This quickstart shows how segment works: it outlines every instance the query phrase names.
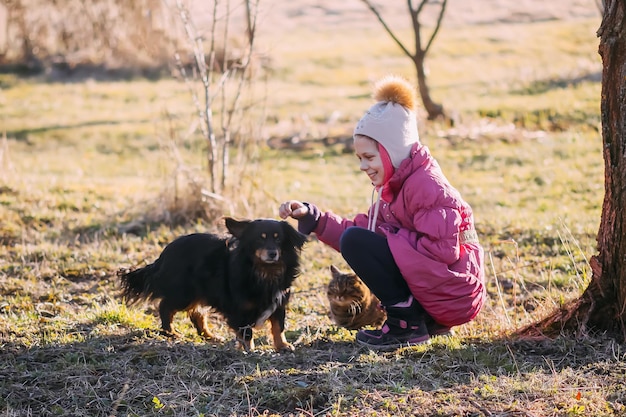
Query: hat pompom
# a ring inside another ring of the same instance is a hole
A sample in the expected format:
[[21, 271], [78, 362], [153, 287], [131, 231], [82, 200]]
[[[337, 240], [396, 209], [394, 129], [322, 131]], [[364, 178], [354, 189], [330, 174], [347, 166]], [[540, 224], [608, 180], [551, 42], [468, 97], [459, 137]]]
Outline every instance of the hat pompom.
[[375, 84], [374, 89], [373, 98], [378, 102], [391, 102], [396, 103], [412, 111], [415, 111], [416, 99], [414, 88], [407, 80], [399, 76], [390, 75], [381, 79]]

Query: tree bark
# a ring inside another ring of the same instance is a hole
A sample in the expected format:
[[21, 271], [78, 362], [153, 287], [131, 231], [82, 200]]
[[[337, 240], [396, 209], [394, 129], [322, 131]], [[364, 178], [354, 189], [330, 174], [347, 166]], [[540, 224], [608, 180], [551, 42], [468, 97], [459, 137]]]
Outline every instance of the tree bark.
[[427, 112], [429, 120], [434, 120], [440, 117], [445, 117], [443, 106], [437, 103], [432, 100], [426, 78], [426, 74], [424, 68], [424, 63], [423, 56], [416, 56], [414, 59], [414, 63], [416, 71], [418, 83], [418, 91], [425, 109]]
[[421, 32], [422, 28], [418, 18], [428, 0], [422, 0], [418, 6], [414, 6], [412, 0], [407, 1], [413, 27], [414, 35], [415, 53], [412, 55], [405, 51], [413, 61], [418, 82], [418, 92], [421, 98], [429, 120], [433, 120], [446, 117], [443, 106], [433, 101], [430, 94], [424, 64], [425, 58], [441, 26], [442, 21], [446, 8], [447, 0], [443, 0], [436, 26], [431, 35], [425, 47], [422, 46]]
[[518, 331], [517, 335], [554, 335], [565, 332], [583, 336], [589, 331], [609, 332], [626, 341], [626, 156], [626, 0], [606, 0], [602, 23], [597, 33], [600, 38], [599, 52], [603, 65], [602, 80], [601, 113], [603, 148], [603, 155], [605, 166], [605, 192], [597, 241], [597, 254], [591, 258], [592, 277], [589, 285], [580, 298], [568, 303], [559, 310], [541, 321]]

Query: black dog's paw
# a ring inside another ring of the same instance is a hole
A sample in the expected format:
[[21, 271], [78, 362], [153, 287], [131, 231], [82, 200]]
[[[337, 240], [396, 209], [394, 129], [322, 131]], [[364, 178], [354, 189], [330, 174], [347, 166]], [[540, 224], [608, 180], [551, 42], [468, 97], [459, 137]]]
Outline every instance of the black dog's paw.
[[295, 347], [290, 343], [284, 343], [274, 347], [277, 353], [286, 353], [293, 352], [295, 351]]
[[182, 337], [181, 334], [173, 330], [165, 330], [161, 329], [159, 333], [164, 336], [173, 339], [179, 339]]

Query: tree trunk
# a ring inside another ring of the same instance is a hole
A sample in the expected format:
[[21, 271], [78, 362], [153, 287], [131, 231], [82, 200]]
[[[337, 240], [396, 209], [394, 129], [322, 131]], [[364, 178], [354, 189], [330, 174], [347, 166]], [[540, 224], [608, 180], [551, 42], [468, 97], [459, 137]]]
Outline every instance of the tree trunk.
[[596, 257], [599, 267], [592, 277], [601, 284], [595, 298], [597, 307], [601, 311], [593, 316], [593, 322], [606, 325], [599, 327], [609, 330], [618, 330], [626, 337], [626, 206], [626, 129], [626, 0], [610, 0], [605, 3], [605, 7], [602, 24], [598, 32], [600, 39], [599, 51], [603, 62], [601, 113], [603, 144], [603, 153], [605, 164], [605, 195], [600, 226], [597, 239], [599, 252]]
[[602, 23], [598, 31], [600, 39], [599, 52], [603, 62], [601, 108], [601, 114], [603, 145], [603, 155], [605, 166], [605, 193], [602, 210], [600, 227], [597, 235], [598, 253], [591, 258], [592, 276], [590, 284], [581, 297], [566, 305], [552, 315], [539, 322], [519, 331], [517, 335], [554, 335], [564, 331], [584, 335], [588, 330], [605, 331], [619, 336], [622, 340], [626, 340], [626, 151], [626, 0], [606, 0]]
[[414, 59], [414, 65], [415, 65], [418, 83], [418, 91], [425, 109], [427, 111], [429, 120], [434, 120], [440, 117], [445, 117], [443, 106], [433, 101], [430, 95], [429, 88], [426, 80], [426, 76], [424, 68], [424, 61], [423, 56], [417, 54]]

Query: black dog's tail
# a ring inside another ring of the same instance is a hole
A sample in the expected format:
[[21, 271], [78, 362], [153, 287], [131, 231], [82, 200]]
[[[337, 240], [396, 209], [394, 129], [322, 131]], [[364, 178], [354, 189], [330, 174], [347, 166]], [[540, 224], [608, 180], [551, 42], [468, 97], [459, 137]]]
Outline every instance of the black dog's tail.
[[122, 292], [122, 297], [130, 304], [149, 298], [153, 296], [150, 286], [150, 280], [154, 273], [155, 267], [154, 263], [134, 270], [121, 269], [116, 273], [121, 282]]

